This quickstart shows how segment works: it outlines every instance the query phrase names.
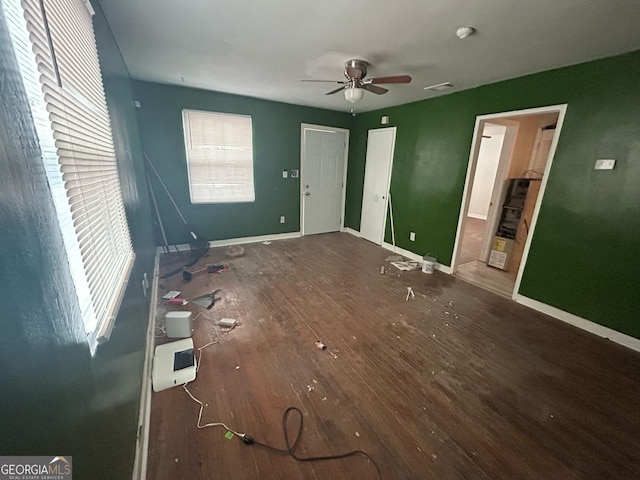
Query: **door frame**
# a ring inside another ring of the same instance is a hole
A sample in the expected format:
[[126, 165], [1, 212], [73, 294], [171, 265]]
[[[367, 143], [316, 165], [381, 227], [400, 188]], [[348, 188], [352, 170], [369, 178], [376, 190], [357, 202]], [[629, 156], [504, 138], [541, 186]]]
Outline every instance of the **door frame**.
[[340, 231], [344, 230], [344, 222], [345, 218], [347, 170], [348, 164], [349, 138], [350, 130], [344, 128], [303, 123], [301, 123], [301, 141], [299, 183], [300, 187], [300, 232], [303, 237], [305, 235], [304, 220], [304, 179], [304, 175], [306, 159], [306, 151], [305, 130], [312, 130], [328, 132], [341, 132], [345, 133], [344, 161], [342, 181], [342, 191], [340, 221]]
[[[491, 234], [487, 232], [495, 232], [501, 212], [502, 203], [506, 195], [506, 185], [505, 181], [507, 176], [516, 139], [518, 134], [519, 124], [508, 120], [500, 124], [505, 127], [505, 134], [500, 154], [495, 178], [486, 221], [487, 221], [481, 251], [480, 258], [483, 262], [487, 262], [489, 257], [491, 246]], [[486, 124], [492, 122], [485, 122], [481, 125], [483, 129]], [[473, 187], [472, 181], [469, 196]]]
[[[388, 178], [385, 192], [386, 192], [384, 204], [385, 206], [385, 212], [383, 222], [381, 238], [378, 245], [383, 245], [386, 232], [387, 219], [389, 210], [389, 202], [390, 188], [393, 168], [397, 135], [397, 129], [396, 125], [391, 127], [377, 128], [367, 130], [367, 150], [368, 148], [368, 144], [369, 134], [373, 131], [393, 131], [393, 140], [388, 171]], [[365, 169], [363, 181], [363, 196], [364, 194], [364, 183], [366, 176], [366, 156], [367, 152], [365, 152]], [[362, 208], [361, 206], [360, 230], [362, 229]]]
[[462, 199], [453, 252], [451, 270], [453, 274], [457, 271], [460, 247], [470, 199], [470, 193], [478, 156], [484, 123], [504, 117], [515, 117], [549, 113], [558, 113], [556, 132], [553, 139], [541, 184], [540, 191], [536, 201], [529, 230], [518, 270], [514, 287], [511, 297], [514, 301], [518, 295], [524, 270], [526, 266], [532, 239], [534, 235], [541, 204], [543, 200], [551, 168], [564, 121], [568, 104], [560, 104], [550, 106], [533, 108], [478, 116], [476, 117]]

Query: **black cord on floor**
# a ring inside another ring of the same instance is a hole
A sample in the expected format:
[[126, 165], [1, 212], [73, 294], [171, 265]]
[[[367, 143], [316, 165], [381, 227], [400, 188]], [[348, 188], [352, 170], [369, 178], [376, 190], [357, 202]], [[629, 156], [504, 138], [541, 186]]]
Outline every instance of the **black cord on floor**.
[[[288, 407], [283, 414], [282, 425], [285, 441], [286, 449], [277, 448], [261, 442], [246, 434], [241, 435], [243, 442], [249, 445], [254, 444], [258, 445], [281, 454], [286, 454], [298, 461], [303, 462], [323, 461], [340, 459], [358, 455], [366, 457], [374, 466], [377, 472], [379, 480], [382, 476], [379, 468], [375, 461], [370, 455], [365, 452], [360, 450], [356, 450], [340, 454], [333, 455], [306, 457], [300, 457], [296, 455], [295, 451], [300, 441], [303, 428], [303, 414], [301, 410], [296, 407]], [[292, 412], [298, 412], [300, 420], [298, 429], [292, 444], [289, 438], [287, 424]]]

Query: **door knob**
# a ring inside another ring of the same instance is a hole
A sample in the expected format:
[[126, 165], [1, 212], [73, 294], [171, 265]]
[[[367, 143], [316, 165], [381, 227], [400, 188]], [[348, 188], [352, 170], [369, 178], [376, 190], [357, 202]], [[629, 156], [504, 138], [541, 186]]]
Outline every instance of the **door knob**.
[[305, 196], [310, 196], [310, 192], [306, 191], [308, 192], [305, 192]]

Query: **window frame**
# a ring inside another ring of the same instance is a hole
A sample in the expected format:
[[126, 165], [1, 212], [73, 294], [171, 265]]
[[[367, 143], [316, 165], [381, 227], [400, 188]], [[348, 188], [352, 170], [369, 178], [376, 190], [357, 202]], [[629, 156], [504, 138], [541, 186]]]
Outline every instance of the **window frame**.
[[[196, 205], [216, 205], [229, 204], [252, 203], [256, 202], [255, 179], [255, 162], [253, 136], [253, 119], [251, 115], [247, 114], [242, 114], [185, 108], [182, 111], [182, 121], [184, 141], [185, 155], [190, 203]], [[251, 164], [251, 176], [250, 180], [252, 197], [233, 199], [221, 199], [209, 198], [206, 200], [194, 200], [193, 186], [195, 181], [192, 177], [192, 159], [190, 159], [189, 152], [193, 150], [190, 144], [190, 136], [189, 115], [191, 113], [225, 117], [244, 118], [249, 120], [250, 130], [251, 156], [250, 162]]]
[[[55, 207], [72, 280], [75, 287], [75, 300], [79, 305], [86, 340], [93, 356], [99, 345], [109, 339], [131, 275], [135, 259], [122, 193], [111, 123], [93, 25], [94, 11], [86, 0], [0, 0], [7, 14], [11, 41], [29, 101], [50, 191]], [[67, 63], [66, 81], [61, 80], [55, 43], [68, 49], [61, 56]], [[108, 215], [96, 214], [99, 196], [109, 199]], [[69, 54], [68, 47], [79, 41], [83, 52]], [[87, 168], [92, 170], [90, 184], [83, 180]], [[81, 92], [79, 86], [90, 89], [91, 99]], [[71, 9], [73, 14], [67, 17], [63, 13]], [[102, 186], [99, 190], [93, 187], [100, 182]]]

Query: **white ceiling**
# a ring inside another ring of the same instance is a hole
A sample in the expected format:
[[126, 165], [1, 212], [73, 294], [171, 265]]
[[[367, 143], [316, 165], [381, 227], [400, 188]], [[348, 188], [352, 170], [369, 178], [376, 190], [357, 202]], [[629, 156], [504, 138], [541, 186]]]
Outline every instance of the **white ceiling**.
[[[313, 78], [342, 80], [344, 62], [352, 57], [370, 61], [369, 77], [408, 74], [414, 78], [410, 85], [389, 85], [389, 93], [379, 96], [368, 92], [356, 106], [358, 112], [414, 101], [540, 71], [640, 49], [640, 0], [314, 0], [101, 0], [102, 5], [132, 76], [139, 79], [233, 93], [297, 104], [347, 111], [352, 107], [341, 94], [324, 96], [335, 85], [318, 83], [301, 83], [301, 79]], [[456, 37], [455, 30], [464, 24], [477, 28], [477, 33], [463, 41]], [[441, 92], [426, 92], [422, 87], [446, 81], [453, 83], [456, 88]]]

